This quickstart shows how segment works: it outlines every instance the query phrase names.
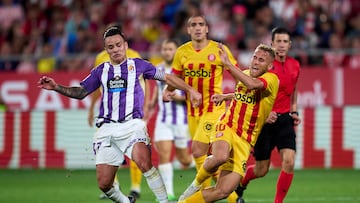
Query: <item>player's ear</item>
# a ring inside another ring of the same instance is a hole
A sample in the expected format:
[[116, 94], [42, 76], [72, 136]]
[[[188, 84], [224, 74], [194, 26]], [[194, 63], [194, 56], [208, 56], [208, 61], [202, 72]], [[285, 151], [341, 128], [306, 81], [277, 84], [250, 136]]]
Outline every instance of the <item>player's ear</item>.
[[128, 42], [126, 40], [124, 43], [125, 49], [128, 49]]

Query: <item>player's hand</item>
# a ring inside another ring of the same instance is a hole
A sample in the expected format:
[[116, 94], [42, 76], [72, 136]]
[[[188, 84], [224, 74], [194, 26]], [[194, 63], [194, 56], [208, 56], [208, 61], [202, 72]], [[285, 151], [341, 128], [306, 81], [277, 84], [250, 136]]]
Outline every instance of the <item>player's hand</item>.
[[38, 83], [38, 87], [41, 88], [49, 90], [54, 90], [57, 84], [56, 83], [53, 79], [47, 76], [43, 76], [39, 79]]
[[278, 117], [276, 112], [272, 111], [272, 113], [271, 111], [266, 121], [266, 123], [270, 123], [271, 124], [275, 123]]
[[215, 94], [211, 96], [211, 101], [215, 103], [216, 106], [218, 106], [222, 104], [222, 103], [225, 99], [223, 95], [219, 94]]
[[289, 115], [293, 118], [294, 122], [294, 126], [298, 126], [301, 122], [301, 121], [300, 117], [296, 114], [291, 114]]
[[189, 91], [190, 96], [190, 100], [192, 104], [193, 107], [196, 108], [200, 106], [202, 101], [202, 95], [198, 92], [196, 90], [192, 89], [193, 90]]
[[220, 50], [219, 51], [219, 55], [222, 62], [225, 67], [229, 67], [227, 66], [231, 65], [231, 63], [226, 51], [223, 44], [222, 43], [218, 43], [218, 46]]
[[165, 88], [163, 92], [163, 102], [168, 102], [172, 101], [174, 96], [176, 95], [175, 91], [170, 91], [166, 89], [168, 88]]

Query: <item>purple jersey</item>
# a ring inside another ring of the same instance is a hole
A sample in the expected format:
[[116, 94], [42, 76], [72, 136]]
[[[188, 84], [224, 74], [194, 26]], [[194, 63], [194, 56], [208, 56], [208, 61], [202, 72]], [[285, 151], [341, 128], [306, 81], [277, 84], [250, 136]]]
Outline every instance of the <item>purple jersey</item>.
[[106, 62], [93, 69], [89, 75], [80, 83], [88, 92], [93, 92], [101, 86], [102, 88], [102, 94], [100, 104], [100, 109], [97, 123], [102, 122], [120, 122], [136, 118], [143, 118], [144, 91], [141, 86], [140, 81], [141, 76], [146, 79], [164, 80], [165, 73], [157, 70], [150, 62], [137, 58], [128, 58], [123, 64], [113, 65], [109, 62]]
[[[165, 87], [166, 83], [163, 81], [157, 81], [158, 91], [158, 103], [159, 109], [157, 118], [161, 120], [161, 122], [168, 124], [187, 124], [187, 116], [186, 105], [185, 101], [183, 102], [172, 101], [170, 102], [163, 102], [162, 97], [162, 93]], [[171, 67], [166, 67], [166, 63], [162, 63], [157, 66], [158, 71], [167, 73], [171, 74]], [[181, 90], [175, 90], [177, 95], [185, 95], [185, 92]]]

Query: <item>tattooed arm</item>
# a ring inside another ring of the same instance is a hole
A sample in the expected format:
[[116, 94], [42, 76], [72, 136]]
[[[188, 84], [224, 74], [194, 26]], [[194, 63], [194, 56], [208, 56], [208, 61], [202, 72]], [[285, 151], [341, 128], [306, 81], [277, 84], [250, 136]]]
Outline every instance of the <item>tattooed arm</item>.
[[65, 96], [72, 98], [78, 99], [82, 99], [86, 97], [89, 93], [89, 92], [82, 87], [67, 87], [57, 84], [53, 79], [46, 76], [42, 76], [44, 77], [41, 77], [38, 83], [38, 87], [41, 88], [49, 90], [53, 90]]

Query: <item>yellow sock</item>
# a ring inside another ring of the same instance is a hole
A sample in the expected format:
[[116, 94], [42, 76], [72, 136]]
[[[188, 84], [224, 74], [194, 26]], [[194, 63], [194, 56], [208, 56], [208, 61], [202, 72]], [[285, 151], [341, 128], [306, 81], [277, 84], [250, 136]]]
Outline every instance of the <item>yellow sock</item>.
[[195, 178], [197, 182], [197, 183], [201, 184], [212, 176], [212, 173], [211, 173], [207, 171], [206, 170], [203, 166], [203, 164], [197, 172], [196, 177], [197, 178]]
[[205, 155], [203, 155], [203, 156], [195, 158], [194, 159], [196, 170], [198, 171], [203, 163], [204, 163], [207, 156]]
[[202, 193], [201, 189], [200, 191], [198, 191], [189, 197], [187, 198], [183, 201], [180, 202], [182, 203], [195, 203], [193, 202], [200, 203], [206, 203], [206, 202], [202, 194]]
[[[199, 171], [199, 170], [204, 162], [205, 162], [205, 160], [207, 156], [205, 155], [202, 156], [197, 158], [194, 158], [195, 164], [197, 171]], [[206, 188], [210, 186], [211, 186], [211, 179], [210, 177], [205, 180], [203, 180], [202, 187], [202, 188]]]
[[238, 197], [238, 196], [234, 190], [228, 197], [228, 199], [227, 197], [228, 203], [236, 203], [236, 201]]
[[131, 190], [136, 190], [134, 191], [140, 192], [140, 189], [142, 177], [142, 173], [140, 169], [138, 167], [134, 161], [130, 160], [130, 165], [129, 163], [130, 168], [131, 184]]

